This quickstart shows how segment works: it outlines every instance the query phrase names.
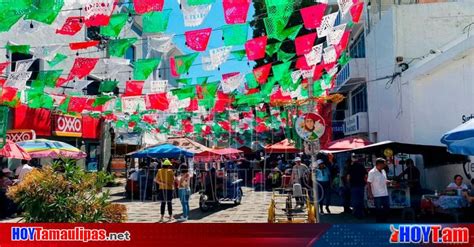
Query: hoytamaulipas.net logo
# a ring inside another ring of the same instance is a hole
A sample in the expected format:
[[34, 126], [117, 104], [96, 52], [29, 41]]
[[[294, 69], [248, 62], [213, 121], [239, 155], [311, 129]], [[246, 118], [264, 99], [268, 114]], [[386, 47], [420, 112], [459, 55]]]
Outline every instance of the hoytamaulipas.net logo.
[[444, 227], [440, 225], [398, 225], [398, 227], [390, 224], [391, 235], [390, 239], [390, 243], [419, 243], [448, 244], [469, 243], [469, 229], [466, 227]]
[[87, 229], [83, 227], [77, 227], [70, 229], [45, 229], [42, 227], [11, 227], [11, 240], [14, 241], [79, 241], [83, 242], [96, 241], [131, 241], [131, 236], [128, 231], [120, 232], [109, 232], [104, 229]]

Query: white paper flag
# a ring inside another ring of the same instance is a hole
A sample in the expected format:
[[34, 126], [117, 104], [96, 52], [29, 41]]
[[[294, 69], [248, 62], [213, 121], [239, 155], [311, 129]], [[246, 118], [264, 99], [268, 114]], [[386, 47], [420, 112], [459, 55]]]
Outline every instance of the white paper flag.
[[165, 54], [173, 48], [173, 43], [172, 43], [174, 35], [175, 34], [164, 34], [166, 35], [162, 35], [154, 37], [149, 37], [148, 40], [148, 46], [150, 50], [154, 50]]
[[226, 62], [231, 52], [232, 48], [232, 46], [224, 46], [222, 47], [217, 48], [213, 49], [210, 49], [209, 52], [210, 56], [202, 56], [203, 69], [207, 71], [215, 70], [221, 65]]
[[339, 12], [335, 12], [324, 16], [322, 20], [321, 24], [319, 28], [317, 28], [317, 34], [318, 38], [320, 38], [325, 37], [334, 26], [338, 13]]
[[182, 100], [178, 100], [177, 105], [179, 110], [180, 109], [181, 109], [189, 107], [190, 103], [191, 103], [191, 99], [190, 98], [186, 98]]
[[305, 54], [306, 61], [309, 66], [311, 66], [315, 65], [321, 61], [322, 54], [323, 44], [319, 44], [317, 45], [312, 47], [312, 49], [309, 53]]
[[325, 48], [324, 47], [324, 52], [323, 57], [324, 61], [326, 64], [331, 63], [336, 61], [337, 57], [337, 55], [335, 47], [332, 45]]
[[292, 82], [295, 83], [297, 82], [302, 75], [302, 72], [299, 70], [295, 70], [297, 71], [293, 71], [291, 74]]
[[341, 24], [331, 29], [327, 36], [327, 41], [328, 45], [335, 45], [339, 44], [344, 33], [345, 32], [346, 24]]
[[168, 81], [169, 80], [157, 80], [155, 81], [149, 81], [150, 88], [150, 92], [153, 93], [163, 93], [167, 91]]
[[301, 70], [302, 75], [303, 79], [307, 79], [313, 77], [315, 68], [317, 67], [315, 66], [314, 65], [311, 69], [307, 70]]
[[123, 70], [123, 66], [127, 66], [130, 65], [130, 61], [129, 59], [117, 58], [110, 58], [106, 59], [102, 59], [102, 60], [105, 65], [106, 78], [111, 78], [117, 74], [119, 72]]
[[178, 97], [173, 94], [172, 92], [168, 92], [167, 95], [167, 97], [169, 101], [169, 106], [167, 112], [172, 113], [177, 113], [179, 108], [179, 101]]
[[133, 114], [133, 113], [142, 111], [146, 110], [146, 106], [145, 99], [143, 96], [130, 96], [126, 97], [122, 97], [121, 99], [122, 101], [122, 112], [124, 113], [128, 113]]
[[243, 81], [243, 75], [239, 73], [239, 74], [227, 78], [221, 82], [222, 89], [225, 94], [230, 93], [232, 92], [240, 86]]
[[9, 74], [7, 81], [6, 81], [4, 86], [9, 87], [17, 88], [19, 90], [25, 90], [26, 88], [26, 83], [31, 76], [32, 72], [30, 71], [23, 71], [21, 72], [14, 72]]
[[353, 0], [338, 0], [339, 10], [340, 11], [342, 16], [343, 16], [349, 11], [353, 4]]
[[30, 67], [33, 63], [35, 59], [25, 59], [27, 60], [22, 60], [16, 61], [15, 72], [26, 72]]
[[33, 54], [34, 58], [42, 59], [47, 61], [51, 61], [54, 57], [58, 51], [61, 47], [61, 45], [48, 45], [50, 46], [46, 46], [33, 48]]
[[187, 0], [178, 0], [178, 3], [180, 3], [184, 19], [184, 26], [189, 27], [193, 27], [201, 25], [207, 16], [211, 9], [212, 5], [210, 4], [198, 5], [194, 6], [190, 6], [187, 4]]

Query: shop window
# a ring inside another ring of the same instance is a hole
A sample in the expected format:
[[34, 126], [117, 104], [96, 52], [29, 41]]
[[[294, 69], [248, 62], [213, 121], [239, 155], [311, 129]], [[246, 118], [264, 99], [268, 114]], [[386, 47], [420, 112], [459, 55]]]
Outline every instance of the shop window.
[[365, 58], [365, 40], [364, 33], [361, 33], [355, 40], [350, 47], [350, 57], [355, 58]]

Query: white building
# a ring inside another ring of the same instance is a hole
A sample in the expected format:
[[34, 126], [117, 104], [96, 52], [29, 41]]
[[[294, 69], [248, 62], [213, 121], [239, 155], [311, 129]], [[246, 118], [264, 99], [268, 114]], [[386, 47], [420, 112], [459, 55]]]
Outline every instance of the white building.
[[[387, 10], [381, 12], [379, 19], [366, 36], [367, 65], [368, 127], [371, 141], [378, 142], [388, 140], [409, 143], [442, 146], [440, 139], [443, 133], [461, 124], [469, 116], [474, 113], [474, 101], [472, 97], [474, 93], [474, 73], [472, 69], [474, 61], [474, 39], [470, 34], [474, 19], [474, 2], [446, 2], [404, 5], [393, 5]], [[448, 165], [439, 167], [422, 169], [422, 177], [431, 178], [430, 187], [439, 189], [447, 185], [455, 173], [469, 178], [470, 171], [464, 172], [461, 165]]]

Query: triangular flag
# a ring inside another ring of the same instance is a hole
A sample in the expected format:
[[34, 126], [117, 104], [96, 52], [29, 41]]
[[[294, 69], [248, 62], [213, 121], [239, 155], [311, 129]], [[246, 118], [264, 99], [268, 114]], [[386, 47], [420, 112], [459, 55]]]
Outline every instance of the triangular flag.
[[287, 53], [281, 50], [280, 49], [277, 53], [277, 56], [278, 60], [284, 62], [289, 61], [294, 58], [296, 54], [294, 53]]
[[119, 82], [120, 81], [114, 80], [105, 80], [100, 83], [99, 90], [100, 93], [106, 93], [113, 92], [116, 88]]
[[355, 0], [338, 0], [339, 11], [340, 11], [342, 16], [343, 16], [350, 10], [354, 3], [352, 2]]
[[95, 40], [91, 40], [93, 41], [76, 42], [70, 43], [69, 46], [71, 50], [87, 49], [88, 48], [97, 46], [100, 42], [101, 41]]
[[147, 79], [151, 74], [158, 66], [160, 62], [160, 58], [154, 58], [150, 59], [141, 59], [137, 60], [134, 64], [133, 77], [134, 80], [147, 80]]
[[188, 72], [194, 61], [197, 57], [200, 54], [198, 53], [191, 53], [191, 54], [176, 56], [174, 57], [175, 67], [177, 74], [184, 74]]
[[312, 48], [316, 39], [316, 33], [311, 33], [309, 34], [297, 37], [295, 40], [295, 45], [296, 55], [303, 55], [311, 51]]
[[181, 83], [187, 85], [188, 85], [192, 82], [192, 78], [180, 78], [176, 79], [176, 82]]
[[9, 51], [11, 53], [16, 53], [27, 54], [27, 56], [30, 52], [30, 45], [13, 45], [7, 44], [5, 47], [7, 51]]
[[84, 25], [84, 17], [80, 16], [71, 16], [69, 17], [68, 17], [63, 25], [60, 29], [56, 29], [56, 33], [59, 34], [72, 36], [76, 34], [81, 30]]
[[282, 42], [276, 42], [278, 43], [268, 44], [266, 47], [266, 52], [269, 56], [273, 56], [273, 54], [274, 54], [278, 51], [279, 51], [282, 44]]
[[271, 70], [272, 66], [272, 64], [270, 63], [261, 66], [257, 68], [253, 69], [253, 73], [256, 79], [256, 81], [262, 84], [266, 82]]
[[224, 43], [226, 46], [239, 45], [243, 45], [247, 41], [248, 31], [249, 28], [247, 23], [243, 24], [241, 24], [227, 25], [223, 26], [222, 28]]
[[121, 57], [123, 57], [125, 54], [128, 48], [137, 41], [137, 38], [129, 38], [125, 39], [118, 39], [110, 40], [108, 44], [108, 52], [110, 56]]
[[253, 73], [248, 73], [245, 77], [247, 84], [248, 89], [253, 89], [258, 87], [259, 85], [259, 83], [257, 82]]
[[324, 16], [321, 23], [320, 27], [317, 28], [317, 34], [319, 38], [321, 38], [325, 37], [334, 26], [336, 20], [338, 15], [338, 12], [335, 12]]
[[61, 47], [61, 45], [46, 45], [48, 46], [35, 47], [33, 50], [33, 54], [34, 58], [42, 59], [47, 61], [51, 61], [53, 59], [57, 52]]
[[205, 28], [207, 29], [203, 29], [190, 31], [185, 32], [186, 45], [191, 49], [195, 51], [205, 51], [207, 47], [212, 30], [212, 28]]
[[155, 11], [159, 12], [163, 10], [164, 2], [164, 0], [133, 0], [133, 5], [136, 13], [141, 15], [142, 14], [153, 11]]
[[164, 9], [163, 11], [159, 12], [152, 12], [146, 13], [142, 15], [143, 21], [143, 31], [144, 33], [148, 33], [165, 32], [168, 26], [169, 18], [170, 14], [172, 10], [170, 9]]
[[325, 48], [324, 49], [323, 60], [324, 58], [324, 63], [327, 64], [335, 62], [337, 59], [337, 55], [334, 45], [333, 47], [332, 45]]
[[206, 17], [210, 11], [212, 6], [211, 4], [205, 4], [201, 5], [191, 6], [187, 3], [189, 2], [185, 0], [180, 2], [181, 4], [181, 8], [183, 15], [184, 22], [184, 26], [189, 27], [193, 27], [201, 25]]
[[321, 24], [322, 18], [323, 17], [327, 7], [327, 4], [318, 4], [300, 9], [300, 11], [304, 24], [305, 28], [310, 29], [314, 29], [318, 28]]
[[364, 6], [364, 2], [362, 1], [363, 2], [359, 2], [353, 5], [352, 6], [350, 10], [350, 15], [351, 13], [352, 20], [354, 23], [358, 23], [360, 19]]
[[67, 56], [63, 54], [57, 53], [54, 58], [50, 61], [47, 61], [49, 66], [52, 67], [53, 67], [58, 64], [65, 60], [67, 57]]
[[323, 45], [322, 43], [312, 47], [312, 49], [309, 53], [305, 54], [306, 61], [309, 66], [311, 66], [316, 65], [316, 64], [321, 62]]
[[223, 0], [223, 7], [225, 20], [227, 24], [234, 24], [245, 23], [247, 19], [247, 16], [251, 0]]
[[225, 94], [230, 93], [237, 89], [241, 84], [243, 80], [243, 76], [238, 72], [233, 72], [231, 73], [223, 74], [222, 77], [223, 79], [221, 83], [222, 89]]
[[345, 31], [346, 25], [347, 24], [342, 24], [332, 28], [329, 32], [327, 36], [326, 41], [328, 45], [338, 45], [341, 40]]
[[122, 29], [125, 25], [129, 17], [128, 14], [124, 13], [121, 13], [117, 14], [113, 14], [111, 18], [109, 24], [106, 26], [100, 27], [100, 34], [107, 37], [118, 37]]
[[299, 32], [303, 26], [303, 25], [300, 24], [283, 30], [281, 35], [279, 35], [279, 40], [282, 41], [285, 39], [294, 40], [297, 36]]
[[68, 76], [67, 81], [72, 80], [75, 76], [79, 79], [81, 79], [90, 74], [90, 72], [94, 69], [96, 65], [99, 60], [99, 58], [90, 58], [76, 57], [72, 68]]
[[149, 37], [148, 40], [148, 44], [149, 48], [165, 54], [173, 48], [173, 45], [172, 40], [174, 36], [173, 34], [163, 34], [157, 37]]
[[244, 60], [243, 59], [246, 55], [246, 51], [244, 50], [237, 50], [235, 51], [231, 51], [231, 53], [236, 60], [240, 61]]
[[109, 24], [111, 14], [112, 14], [118, 1], [119, 0], [87, 0], [83, 8], [85, 15], [85, 23], [87, 27], [98, 26], [105, 26]]
[[126, 87], [125, 91], [124, 96], [138, 96], [142, 95], [142, 91], [144, 86], [144, 81], [127, 81], [126, 83]]
[[87, 102], [88, 98], [84, 97], [73, 97], [75, 96], [71, 97], [70, 98], [67, 110], [69, 112], [73, 112], [82, 113], [82, 112], [87, 105]]
[[32, 83], [32, 87], [35, 88], [43, 88], [46, 86], [53, 88], [56, 87], [56, 83], [60, 76], [63, 71], [64, 70], [51, 70], [47, 71], [40, 71], [37, 77]]
[[25, 20], [35, 20], [44, 23], [48, 25], [52, 24], [58, 15], [62, 8], [64, 4], [64, 0], [42, 0], [40, 1], [33, 1], [32, 5], [31, 6], [30, 12], [25, 15]]
[[265, 48], [267, 44], [267, 36], [261, 36], [263, 37], [258, 37], [250, 40], [246, 42], [245, 47], [248, 59], [251, 60], [256, 60], [261, 59], [265, 57]]
[[286, 74], [287, 76], [289, 69], [290, 71], [291, 63], [293, 62], [286, 62], [284, 63], [272, 66], [273, 76], [274, 80], [281, 80]]

